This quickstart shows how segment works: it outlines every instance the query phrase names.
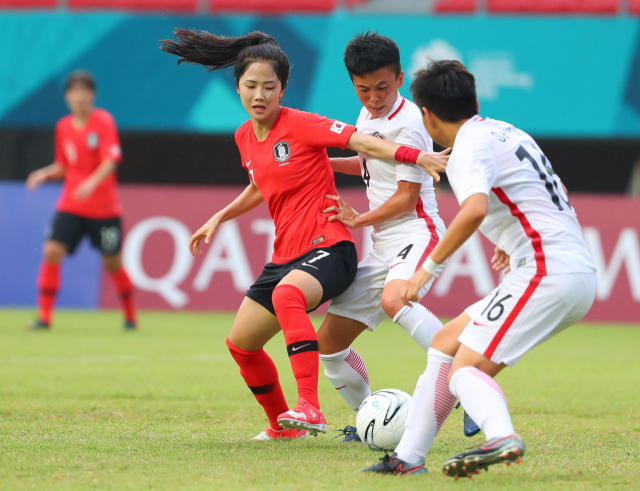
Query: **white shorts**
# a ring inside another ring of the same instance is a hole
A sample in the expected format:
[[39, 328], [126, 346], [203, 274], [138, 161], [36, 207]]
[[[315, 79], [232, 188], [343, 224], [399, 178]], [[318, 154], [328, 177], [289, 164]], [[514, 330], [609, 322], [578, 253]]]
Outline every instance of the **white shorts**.
[[486, 297], [465, 310], [471, 320], [457, 340], [464, 345], [498, 364], [515, 365], [525, 353], [582, 319], [590, 309], [595, 297], [596, 283], [596, 273], [579, 273], [536, 276], [532, 269], [521, 270], [517, 269], [506, 275], [504, 281]]
[[[344, 293], [333, 299], [327, 310], [330, 313], [362, 322], [371, 332], [384, 320], [388, 317], [381, 304], [381, 298], [385, 284], [393, 280], [408, 280], [422, 264], [446, 231], [443, 222], [439, 218], [434, 220], [436, 234], [432, 235], [423, 220], [412, 220], [384, 230], [372, 233], [373, 250], [359, 263], [354, 281]], [[419, 292], [423, 297], [429, 290], [433, 282], [446, 265], [442, 264], [433, 279]]]

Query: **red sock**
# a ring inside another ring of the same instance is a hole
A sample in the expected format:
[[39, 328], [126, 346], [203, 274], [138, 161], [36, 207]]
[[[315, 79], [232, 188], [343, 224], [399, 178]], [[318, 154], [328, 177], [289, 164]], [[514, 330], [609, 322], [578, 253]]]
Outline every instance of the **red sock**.
[[278, 379], [277, 369], [270, 356], [262, 349], [255, 351], [245, 351], [234, 346], [227, 337], [226, 343], [232, 356], [240, 368], [240, 372], [247, 385], [254, 395], [259, 404], [262, 405], [272, 429], [279, 431], [283, 428], [277, 423], [277, 416], [289, 410]]
[[59, 264], [45, 261], [42, 261], [37, 281], [38, 291], [39, 319], [50, 324], [52, 312], [59, 286]]
[[276, 287], [273, 292], [272, 299], [276, 314], [284, 334], [292, 370], [297, 382], [299, 399], [302, 398], [320, 410], [317, 391], [319, 358], [317, 335], [314, 328], [306, 312], [306, 299], [302, 291], [295, 286], [286, 284]]
[[126, 271], [122, 266], [116, 272], [111, 273], [114, 285], [120, 296], [123, 312], [126, 320], [135, 322], [136, 318], [135, 311], [135, 307], [133, 293], [133, 286]]

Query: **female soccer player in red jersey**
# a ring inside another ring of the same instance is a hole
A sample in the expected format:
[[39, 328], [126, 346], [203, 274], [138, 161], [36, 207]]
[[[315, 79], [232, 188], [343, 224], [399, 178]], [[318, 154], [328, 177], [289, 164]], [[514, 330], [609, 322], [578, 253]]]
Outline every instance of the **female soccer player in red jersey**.
[[73, 253], [83, 236], [88, 235], [93, 246], [101, 251], [105, 268], [111, 273], [116, 289], [120, 295], [125, 318], [125, 329], [136, 329], [136, 316], [130, 279], [122, 266], [120, 257], [122, 208], [119, 202], [116, 189], [116, 168], [121, 159], [121, 151], [118, 133], [114, 119], [107, 111], [94, 107], [95, 83], [93, 76], [87, 71], [75, 71], [68, 76], [64, 96], [71, 113], [58, 121], [55, 132], [55, 160], [53, 164], [35, 171], [29, 175], [26, 184], [28, 189], [35, 190], [46, 181], [64, 179], [63, 191], [57, 204], [57, 212], [44, 247], [43, 256], [37, 283], [39, 291], [39, 316], [36, 322], [28, 326], [33, 330], [50, 328], [52, 312], [59, 285], [59, 267], [65, 256]]
[[[319, 408], [317, 389], [319, 355], [316, 333], [307, 313], [346, 290], [356, 274], [357, 255], [350, 232], [343, 223], [327, 220], [330, 215], [322, 213], [334, 203], [326, 195], [336, 195], [333, 173], [326, 151], [326, 147], [348, 148], [381, 158], [428, 163], [434, 176], [445, 167], [447, 157], [440, 154], [430, 154], [355, 132], [355, 127], [319, 116], [281, 106], [290, 71], [288, 59], [273, 38], [259, 32], [236, 38], [224, 38], [204, 32], [176, 29], [176, 41], [164, 40], [162, 50], [180, 56], [179, 62], [197, 63], [213, 70], [234, 66], [236, 86], [242, 103], [250, 117], [235, 133], [242, 160], [251, 182], [237, 199], [215, 215], [191, 237], [189, 245], [192, 254], [199, 253], [201, 240], [208, 243], [222, 222], [241, 216], [266, 200], [276, 228], [273, 259], [247, 292], [226, 342], [243, 378], [267, 414], [271, 426], [254, 439], [296, 438], [327, 431], [327, 422]], [[289, 411], [280, 386], [275, 365], [262, 348], [282, 328], [290, 360], [298, 388], [298, 404]]]

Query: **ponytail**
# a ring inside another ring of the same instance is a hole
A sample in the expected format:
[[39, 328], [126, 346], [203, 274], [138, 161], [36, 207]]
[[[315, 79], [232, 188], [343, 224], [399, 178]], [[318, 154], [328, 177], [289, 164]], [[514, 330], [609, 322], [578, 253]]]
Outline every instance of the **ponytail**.
[[198, 64], [206, 67], [208, 71], [223, 69], [235, 65], [234, 74], [236, 85], [250, 64], [257, 61], [265, 61], [271, 63], [284, 89], [287, 85], [290, 69], [288, 58], [273, 37], [259, 31], [254, 31], [244, 36], [232, 38], [214, 35], [204, 31], [188, 30], [176, 28], [174, 32], [175, 41], [168, 39], [162, 40], [161, 50], [180, 57], [178, 63]]

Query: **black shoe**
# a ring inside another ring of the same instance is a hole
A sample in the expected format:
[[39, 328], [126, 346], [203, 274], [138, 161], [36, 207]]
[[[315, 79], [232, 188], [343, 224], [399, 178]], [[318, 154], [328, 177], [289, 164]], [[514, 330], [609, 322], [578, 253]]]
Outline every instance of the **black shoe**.
[[361, 470], [360, 472], [371, 472], [383, 474], [398, 474], [402, 475], [411, 474], [425, 474], [429, 472], [424, 465], [424, 459], [415, 463], [409, 463], [397, 458], [397, 454], [395, 452], [390, 455], [386, 454], [378, 463]]
[[[478, 426], [464, 410], [464, 435], [467, 437], [472, 437], [478, 434], [482, 430]], [[461, 405], [459, 401], [455, 407], [457, 410]]]
[[341, 433], [334, 438], [339, 438], [343, 437], [341, 442], [363, 442], [357, 433], [356, 427], [352, 426], [347, 426], [343, 429], [333, 430]]
[[124, 325], [124, 329], [127, 330], [136, 330], [137, 328], [137, 322], [134, 320], [126, 320]]
[[525, 454], [526, 447], [522, 439], [517, 434], [501, 438], [495, 438], [487, 442], [483, 445], [475, 449], [463, 452], [447, 460], [443, 465], [442, 470], [447, 476], [456, 478], [463, 477], [471, 478], [475, 474], [479, 474], [481, 469], [487, 470], [490, 465], [501, 463], [505, 463], [509, 465], [513, 463], [519, 464], [523, 455]]
[[37, 319], [36, 321], [29, 323], [25, 325], [25, 329], [28, 331], [49, 330], [51, 329], [51, 324], [40, 319]]

